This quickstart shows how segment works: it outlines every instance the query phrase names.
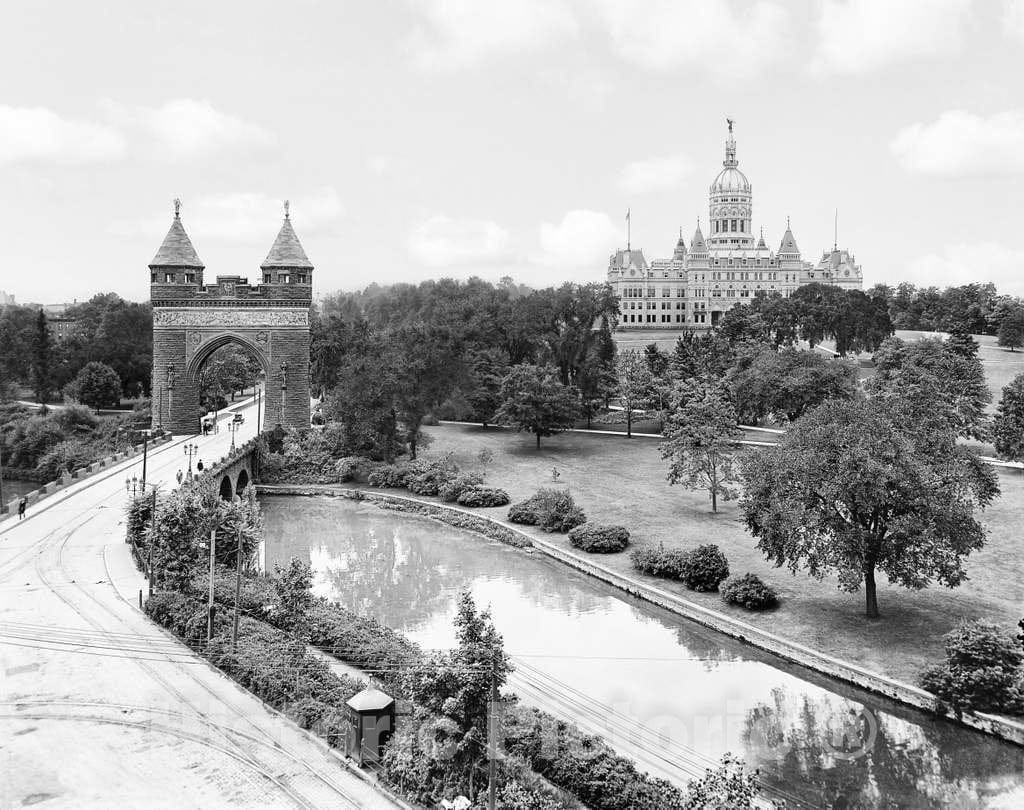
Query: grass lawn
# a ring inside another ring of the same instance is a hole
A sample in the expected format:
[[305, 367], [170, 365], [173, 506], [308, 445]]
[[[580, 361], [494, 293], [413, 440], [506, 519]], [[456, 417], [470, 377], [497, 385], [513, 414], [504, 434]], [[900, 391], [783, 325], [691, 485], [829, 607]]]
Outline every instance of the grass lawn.
[[[838, 590], [835, 579], [818, 580], [768, 565], [745, 529], [736, 502], [720, 504], [720, 513], [712, 514], [707, 494], [670, 486], [665, 479], [665, 465], [658, 452], [658, 440], [569, 433], [543, 439], [539, 452], [532, 435], [494, 428], [444, 425], [425, 429], [433, 440], [427, 455], [434, 456], [452, 452], [462, 469], [479, 469], [475, 456], [486, 446], [495, 455], [487, 470], [487, 483], [507, 489], [514, 501], [526, 498], [541, 486], [552, 486], [552, 467], [561, 473], [557, 486], [567, 487], [591, 520], [629, 526], [634, 547], [656, 545], [687, 548], [702, 543], [717, 543], [727, 555], [732, 573], [755, 572], [777, 588], [783, 600], [777, 611], [753, 614], [724, 604], [717, 594], [695, 593], [667, 580], [644, 578], [708, 607], [730, 613], [762, 628], [901, 680], [915, 682], [921, 670], [943, 658], [942, 637], [961, 618], [988, 618], [1013, 627], [1024, 614], [1024, 550], [1019, 533], [1024, 521], [1024, 474], [1001, 474], [1002, 497], [982, 516], [992, 532], [986, 547], [968, 560], [969, 581], [955, 591], [937, 586], [916, 592], [890, 585], [879, 574], [878, 595], [881, 618], [872, 622], [863, 617], [863, 592], [849, 594]], [[620, 571], [634, 575], [627, 553], [601, 556], [601, 561]], [[564, 535], [546, 535], [550, 539], [570, 547]], [[493, 510], [503, 516], [506, 507]]]

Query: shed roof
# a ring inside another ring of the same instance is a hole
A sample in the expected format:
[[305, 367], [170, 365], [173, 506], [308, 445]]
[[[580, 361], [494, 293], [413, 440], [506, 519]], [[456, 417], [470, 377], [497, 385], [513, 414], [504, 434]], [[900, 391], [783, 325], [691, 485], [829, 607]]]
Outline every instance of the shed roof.
[[369, 687], [359, 692], [347, 701], [346, 705], [358, 712], [362, 712], [383, 711], [395, 703], [394, 698], [375, 688]]

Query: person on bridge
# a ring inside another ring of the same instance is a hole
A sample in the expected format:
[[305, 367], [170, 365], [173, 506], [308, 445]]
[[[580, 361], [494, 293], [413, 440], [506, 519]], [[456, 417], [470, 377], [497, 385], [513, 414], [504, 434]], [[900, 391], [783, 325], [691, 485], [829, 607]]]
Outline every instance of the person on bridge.
[[201, 473], [203, 471], [204, 467], [202, 460], [200, 459], [197, 464], [196, 466], [197, 472]]
[[22, 497], [19, 503], [18, 510], [19, 520], [23, 519], [27, 508], [28, 502], [26, 497]]
[[176, 474], [176, 479], [179, 486], [182, 484], [183, 479], [184, 475], [182, 469], [181, 471], [180, 467]]

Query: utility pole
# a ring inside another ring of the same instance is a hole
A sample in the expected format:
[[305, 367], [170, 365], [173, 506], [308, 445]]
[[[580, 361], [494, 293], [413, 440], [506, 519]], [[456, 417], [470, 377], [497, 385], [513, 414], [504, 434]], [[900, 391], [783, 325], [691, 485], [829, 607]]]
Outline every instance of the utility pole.
[[143, 437], [144, 442], [143, 447], [142, 475], [141, 478], [143, 491], [145, 491], [147, 474], [147, 462], [148, 440], [148, 432], [144, 432]]
[[498, 745], [498, 725], [500, 721], [498, 707], [499, 703], [497, 682], [496, 663], [492, 658], [491, 667], [490, 690], [490, 708], [488, 714], [488, 749], [489, 753], [488, 772], [488, 810], [496, 810], [496, 769]]
[[236, 652], [237, 644], [239, 614], [240, 588], [242, 568], [242, 526], [240, 521], [237, 534], [236, 567], [236, 579], [235, 600], [232, 627], [232, 638], [231, 649], [232, 653]]
[[155, 541], [156, 516], [157, 502], [157, 489], [155, 485], [152, 490], [151, 521], [147, 560], [148, 588], [148, 595], [152, 597], [154, 580], [153, 567], [153, 549]]
[[211, 530], [210, 537], [210, 554], [209, 577], [208, 625], [208, 642], [212, 640], [214, 629], [215, 608], [214, 595], [215, 565], [216, 526]]

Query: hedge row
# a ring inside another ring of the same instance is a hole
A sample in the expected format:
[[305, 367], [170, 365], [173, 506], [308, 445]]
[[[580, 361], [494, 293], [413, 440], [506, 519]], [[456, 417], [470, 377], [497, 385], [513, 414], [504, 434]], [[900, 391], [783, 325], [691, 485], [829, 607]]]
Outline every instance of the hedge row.
[[[506, 750], [525, 759], [536, 772], [589, 806], [603, 810], [629, 810], [640, 807], [650, 810], [666, 810], [682, 807], [683, 792], [669, 783], [638, 771], [632, 761], [615, 753], [600, 737], [584, 733], [573, 724], [563, 722], [540, 710], [510, 704], [504, 719], [503, 733]], [[373, 619], [357, 616], [344, 608], [321, 599], [317, 601], [311, 614], [312, 644], [352, 665], [367, 669], [377, 669], [382, 662], [414, 664], [425, 659], [422, 650], [403, 636]], [[267, 577], [248, 577], [243, 579], [241, 608], [274, 623], [276, 614], [276, 592]], [[215, 577], [215, 599], [227, 606], [234, 604], [234, 574], [222, 569]], [[198, 607], [196, 622], [201, 637], [205, 631], [206, 611], [200, 600], [172, 594]], [[405, 697], [399, 677], [385, 673], [380, 679], [395, 697]], [[197, 577], [195, 587], [205, 587], [205, 578]], [[226, 610], [219, 613], [227, 621]]]
[[236, 652], [231, 652], [231, 621], [225, 610], [216, 620], [214, 638], [207, 644], [200, 643], [206, 638], [207, 608], [200, 599], [176, 592], [156, 592], [146, 601], [145, 610], [152, 619], [181, 637], [201, 655], [245, 688], [296, 722], [300, 727], [314, 731], [336, 747], [342, 743], [345, 724], [345, 702], [364, 687], [361, 683], [351, 678], [335, 675], [322, 660], [296, 648], [295, 641], [285, 633], [265, 623], [246, 616], [240, 616]]
[[509, 495], [503, 490], [483, 486], [483, 475], [475, 473], [460, 473], [458, 467], [449, 455], [439, 459], [430, 460], [418, 459], [394, 465], [378, 463], [365, 467], [367, 485], [378, 488], [406, 488], [415, 495], [438, 496], [445, 502], [456, 502], [469, 507], [484, 507], [505, 505], [509, 503]]

